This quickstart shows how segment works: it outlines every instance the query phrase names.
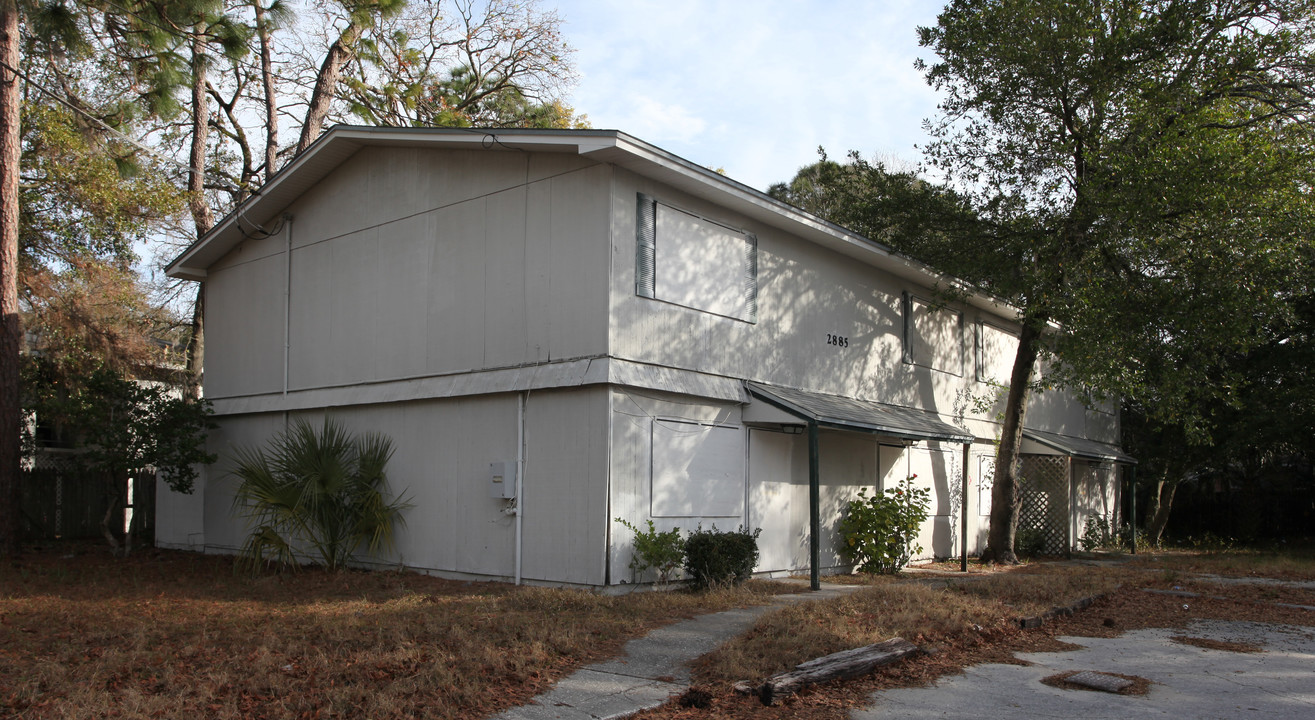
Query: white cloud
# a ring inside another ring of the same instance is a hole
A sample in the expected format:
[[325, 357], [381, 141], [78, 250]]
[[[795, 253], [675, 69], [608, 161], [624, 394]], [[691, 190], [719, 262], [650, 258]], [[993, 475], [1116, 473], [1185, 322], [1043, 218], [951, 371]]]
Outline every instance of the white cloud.
[[759, 188], [791, 177], [797, 168], [815, 161], [818, 144], [836, 158], [853, 149], [868, 155], [880, 152], [916, 161], [915, 143], [924, 142], [921, 120], [934, 111], [935, 96], [912, 65], [920, 53], [914, 27], [935, 21], [935, 4], [894, 0], [841, 2], [768, 0], [752, 3], [676, 0], [617, 3], [594, 0], [562, 0], [557, 4], [566, 21], [565, 36], [576, 48], [581, 80], [571, 103], [597, 127], [620, 129], [705, 166], [724, 167], [731, 177]]
[[618, 129], [661, 146], [666, 143], [689, 144], [704, 133], [707, 125], [706, 120], [679, 104], [666, 104], [645, 95], [628, 98], [628, 107], [619, 110], [613, 108], [612, 112], [617, 121], [616, 126], [610, 129]]

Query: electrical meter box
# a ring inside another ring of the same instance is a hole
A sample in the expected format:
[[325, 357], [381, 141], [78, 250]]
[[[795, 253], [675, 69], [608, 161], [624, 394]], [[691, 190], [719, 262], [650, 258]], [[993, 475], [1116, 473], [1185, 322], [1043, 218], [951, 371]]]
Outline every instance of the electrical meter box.
[[516, 476], [517, 466], [515, 462], [496, 462], [490, 464], [490, 496], [499, 499], [515, 499], [517, 480]]

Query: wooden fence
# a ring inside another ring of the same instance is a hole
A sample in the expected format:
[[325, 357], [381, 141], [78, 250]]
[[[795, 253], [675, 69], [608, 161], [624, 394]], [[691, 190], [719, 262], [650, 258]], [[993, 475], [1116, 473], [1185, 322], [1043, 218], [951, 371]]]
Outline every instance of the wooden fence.
[[[24, 540], [33, 541], [102, 537], [101, 523], [111, 502], [115, 502], [106, 475], [87, 471], [81, 467], [77, 451], [42, 449], [31, 458], [21, 476], [22, 529]], [[124, 497], [128, 498], [128, 507], [115, 508], [114, 530], [121, 536], [126, 523], [130, 522], [135, 544], [152, 544], [154, 537], [155, 494], [155, 475], [152, 470], [132, 474], [129, 486], [124, 488]]]

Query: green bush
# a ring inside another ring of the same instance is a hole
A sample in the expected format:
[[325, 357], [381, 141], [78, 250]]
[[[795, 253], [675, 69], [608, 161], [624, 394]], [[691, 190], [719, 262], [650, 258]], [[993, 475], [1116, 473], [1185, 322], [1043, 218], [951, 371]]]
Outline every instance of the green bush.
[[647, 521], [648, 528], [646, 532], [619, 517], [615, 520], [632, 531], [634, 535], [634, 551], [629, 567], [633, 571], [632, 580], [648, 569], [655, 569], [659, 575], [659, 583], [664, 585], [669, 582], [672, 574], [681, 564], [685, 556], [685, 543], [678, 528], [659, 533], [651, 519]]
[[1111, 549], [1115, 550], [1126, 547], [1127, 543], [1122, 540], [1119, 533], [1113, 528], [1105, 517], [1092, 515], [1088, 517], [1085, 523], [1083, 534], [1079, 542], [1084, 551], [1089, 552], [1101, 549]]
[[746, 532], [742, 526], [735, 532], [718, 531], [715, 526], [710, 530], [699, 529], [689, 534], [685, 542], [685, 567], [695, 588], [704, 589], [741, 583], [750, 577], [759, 557], [757, 542], [761, 529], [755, 529], [752, 533]]
[[1042, 556], [1045, 552], [1046, 546], [1045, 534], [1042, 530], [1034, 528], [1019, 528], [1016, 534], [1015, 541], [1015, 549], [1017, 556], [1024, 558], [1034, 558]]
[[390, 502], [382, 495], [386, 481], [384, 469], [393, 452], [391, 440], [376, 433], [355, 436], [327, 417], [319, 431], [300, 418], [285, 432], [274, 435], [268, 450], [238, 449], [234, 474], [240, 481], [233, 503], [256, 526], [241, 550], [239, 566], [257, 570], [269, 559], [295, 568], [299, 549], [313, 551], [328, 570], [335, 571], [344, 566], [363, 543], [371, 551], [391, 547], [394, 525], [403, 522], [400, 512], [411, 505], [401, 498]]
[[930, 488], [914, 488], [915, 475], [911, 475], [881, 495], [867, 496], [866, 489], [861, 489], [858, 498], [850, 501], [839, 525], [841, 554], [861, 572], [879, 574], [894, 574], [904, 567], [914, 555], [923, 549], [915, 542], [921, 526], [927, 518], [930, 501]]

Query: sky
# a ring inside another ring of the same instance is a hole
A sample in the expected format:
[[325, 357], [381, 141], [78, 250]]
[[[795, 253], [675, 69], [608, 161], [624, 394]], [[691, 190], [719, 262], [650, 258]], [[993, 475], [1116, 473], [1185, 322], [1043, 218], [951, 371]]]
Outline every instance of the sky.
[[933, 24], [942, 4], [931, 0], [755, 0], [543, 0], [544, 9], [555, 6], [563, 21], [563, 35], [573, 49], [579, 80], [567, 101], [596, 128], [620, 130], [700, 165], [723, 170], [729, 177], [761, 190], [792, 177], [799, 168], [817, 161], [819, 145], [834, 159], [853, 151], [916, 163], [921, 156], [917, 146], [927, 142], [922, 120], [933, 115], [938, 98], [913, 65], [919, 57], [931, 62], [935, 57], [917, 44], [916, 26]]

